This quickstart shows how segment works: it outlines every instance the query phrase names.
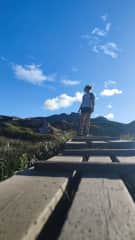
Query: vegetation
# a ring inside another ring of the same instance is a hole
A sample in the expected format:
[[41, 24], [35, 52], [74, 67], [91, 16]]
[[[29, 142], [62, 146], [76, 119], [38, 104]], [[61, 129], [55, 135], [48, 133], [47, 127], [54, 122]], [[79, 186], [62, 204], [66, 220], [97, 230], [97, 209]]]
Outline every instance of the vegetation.
[[49, 135], [45, 135], [35, 132], [32, 128], [28, 127], [19, 126], [15, 124], [9, 123], [8, 124], [4, 124], [0, 129], [0, 136], [4, 136], [9, 138], [16, 139], [24, 140], [33, 141], [47, 140], [48, 136]]
[[135, 136], [133, 134], [129, 133], [122, 135], [120, 137], [121, 140], [129, 140], [130, 141], [135, 140]]
[[16, 171], [32, 166], [33, 162], [39, 160], [45, 160], [51, 157], [61, 151], [65, 142], [70, 138], [72, 133], [70, 132], [66, 132], [58, 130], [54, 128], [52, 128], [50, 133], [48, 134], [41, 134], [35, 133], [31, 131], [26, 131], [25, 133], [24, 129], [19, 128], [16, 130], [13, 125], [13, 128], [6, 129], [6, 134], [2, 134], [7, 136], [6, 137], [2, 136], [0, 136], [0, 180], [3, 180], [13, 175], [15, 171]]

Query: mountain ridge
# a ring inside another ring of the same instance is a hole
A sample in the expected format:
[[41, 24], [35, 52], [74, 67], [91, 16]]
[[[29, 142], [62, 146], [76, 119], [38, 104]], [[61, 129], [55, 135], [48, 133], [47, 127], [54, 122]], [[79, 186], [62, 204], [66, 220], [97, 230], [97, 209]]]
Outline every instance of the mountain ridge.
[[[63, 113], [59, 114], [56, 114], [45, 117], [37, 117], [21, 118], [14, 116], [12, 116], [0, 115], [0, 125], [1, 129], [7, 126], [18, 127], [27, 131], [27, 129], [34, 132], [39, 133], [47, 133], [49, 126], [52, 126], [59, 129], [67, 131], [70, 130], [74, 130], [78, 132], [79, 130], [79, 121], [80, 117], [79, 113], [75, 113], [73, 112], [70, 114]], [[91, 128], [90, 130], [92, 135], [98, 135], [105, 136], [105, 135], [109, 136], [113, 136], [130, 135], [135, 136], [135, 120], [129, 123], [123, 123], [110, 120], [102, 116], [98, 116], [100, 117], [92, 118], [91, 121]]]

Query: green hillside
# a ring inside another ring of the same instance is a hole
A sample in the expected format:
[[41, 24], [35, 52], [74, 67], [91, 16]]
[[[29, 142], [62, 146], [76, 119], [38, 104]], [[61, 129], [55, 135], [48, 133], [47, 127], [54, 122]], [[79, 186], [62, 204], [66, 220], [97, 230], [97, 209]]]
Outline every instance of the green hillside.
[[14, 172], [28, 167], [32, 166], [34, 161], [41, 160], [45, 160], [51, 157], [61, 151], [63, 147], [65, 142], [70, 138], [71, 138], [72, 132], [68, 131], [68, 132], [63, 131], [54, 127], [50, 125], [48, 127], [48, 133], [44, 134], [39, 133], [39, 129], [42, 125], [38, 121], [18, 119], [2, 116], [0, 119], [0, 180], [6, 179], [14, 174]]

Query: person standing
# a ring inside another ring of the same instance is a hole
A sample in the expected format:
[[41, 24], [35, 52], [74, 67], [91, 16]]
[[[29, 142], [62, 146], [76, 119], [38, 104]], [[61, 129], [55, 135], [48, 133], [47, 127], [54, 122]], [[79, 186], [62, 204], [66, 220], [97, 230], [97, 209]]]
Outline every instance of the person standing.
[[92, 88], [92, 86], [88, 85], [87, 84], [84, 88], [84, 93], [81, 104], [79, 110], [80, 114], [81, 112], [80, 121], [80, 135], [84, 135], [89, 136], [90, 123], [90, 119], [91, 115], [94, 111], [95, 101], [95, 95], [91, 92]]

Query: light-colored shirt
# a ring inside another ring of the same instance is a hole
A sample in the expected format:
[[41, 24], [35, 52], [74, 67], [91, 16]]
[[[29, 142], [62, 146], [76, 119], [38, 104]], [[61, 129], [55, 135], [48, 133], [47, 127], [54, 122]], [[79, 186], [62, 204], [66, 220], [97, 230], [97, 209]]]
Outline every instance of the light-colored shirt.
[[84, 107], [93, 108], [94, 107], [93, 104], [94, 94], [92, 93], [85, 93], [83, 96], [81, 107], [84, 108]]

